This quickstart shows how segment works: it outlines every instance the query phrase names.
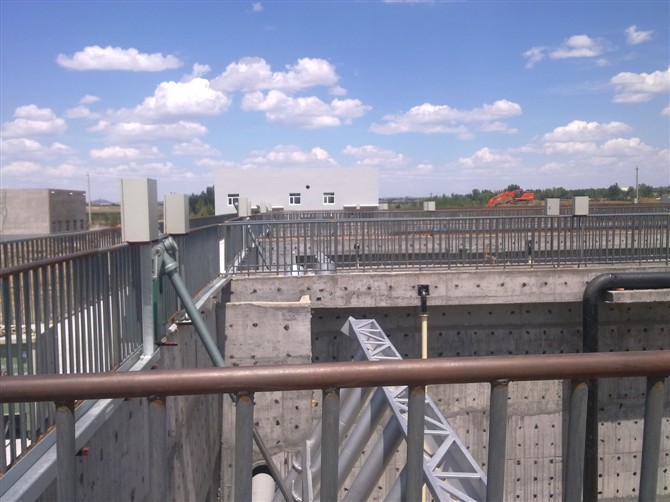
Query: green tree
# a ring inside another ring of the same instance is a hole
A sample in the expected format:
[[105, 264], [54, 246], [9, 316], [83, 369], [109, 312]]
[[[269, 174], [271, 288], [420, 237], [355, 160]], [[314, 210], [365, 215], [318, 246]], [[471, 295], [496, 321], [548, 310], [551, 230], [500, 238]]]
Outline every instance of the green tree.
[[189, 197], [189, 209], [191, 217], [198, 217], [214, 215], [215, 202], [214, 186], [208, 186], [205, 191], [204, 191], [199, 194], [191, 194]]

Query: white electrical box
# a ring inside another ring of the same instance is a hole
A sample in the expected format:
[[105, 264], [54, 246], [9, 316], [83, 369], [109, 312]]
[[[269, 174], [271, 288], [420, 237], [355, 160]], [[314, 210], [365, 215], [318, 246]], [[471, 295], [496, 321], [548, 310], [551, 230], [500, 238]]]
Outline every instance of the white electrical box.
[[185, 194], [166, 194], [164, 197], [164, 230], [166, 234], [175, 235], [180, 235], [189, 233], [189, 197]]
[[159, 234], [158, 227], [157, 183], [155, 179], [143, 178], [139, 179], [121, 179], [121, 208], [122, 240], [126, 242], [150, 242], [158, 239]]
[[546, 198], [545, 201], [545, 214], [548, 216], [560, 216], [560, 198]]
[[589, 196], [577, 196], [573, 198], [573, 216], [584, 216], [589, 214]]
[[423, 210], [426, 211], [435, 211], [435, 201], [424, 201], [423, 204]]

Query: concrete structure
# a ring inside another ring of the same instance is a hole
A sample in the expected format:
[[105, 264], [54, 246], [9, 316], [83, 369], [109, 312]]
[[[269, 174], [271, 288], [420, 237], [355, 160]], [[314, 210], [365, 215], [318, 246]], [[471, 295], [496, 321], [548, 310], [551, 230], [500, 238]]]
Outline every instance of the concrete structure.
[[87, 230], [86, 200], [84, 191], [53, 189], [0, 189], [0, 235], [3, 239], [13, 236], [34, 236]]
[[[418, 284], [429, 284], [429, 358], [581, 352], [582, 302], [583, 289], [591, 279], [614, 268], [591, 267], [587, 268], [505, 269], [392, 273], [277, 277], [238, 277], [231, 283], [231, 302], [226, 305], [226, 334], [225, 355], [227, 363], [241, 366], [351, 360], [357, 347], [340, 330], [348, 317], [376, 319], [404, 358], [420, 358], [420, 329]], [[563, 491], [568, 381], [513, 382], [510, 386], [505, 500], [561, 500]], [[599, 490], [607, 500], [636, 500], [644, 407], [645, 381], [640, 378], [600, 382], [600, 473]], [[624, 302], [603, 304], [600, 329], [602, 351], [653, 350], [668, 348], [668, 326], [670, 322], [670, 300], [666, 292], [643, 296], [632, 295]], [[255, 418], [279, 468], [292, 465], [303, 446], [304, 441], [321, 414], [320, 391], [256, 394]], [[487, 459], [489, 384], [430, 386], [428, 393], [485, 471]], [[668, 418], [663, 423], [658, 493], [666, 498], [670, 495]], [[383, 500], [405, 459], [402, 450], [390, 465], [371, 500]], [[232, 405], [224, 401], [224, 456], [232, 454]], [[232, 467], [223, 462], [222, 480], [231, 480]], [[229, 483], [223, 483], [224, 500], [232, 500]], [[668, 271], [663, 266], [639, 269], [647, 271]], [[664, 417], [670, 416], [670, 403], [666, 400]], [[631, 271], [637, 267], [624, 267], [617, 271]]]
[[215, 211], [216, 215], [236, 213], [240, 204], [246, 203], [249, 207], [241, 208], [240, 212], [246, 214], [253, 209], [263, 212], [274, 210], [299, 211], [330, 210], [340, 210], [344, 208], [377, 208], [379, 201], [378, 169], [356, 167], [358, 168], [298, 168], [276, 169], [224, 170], [217, 174], [215, 185]]

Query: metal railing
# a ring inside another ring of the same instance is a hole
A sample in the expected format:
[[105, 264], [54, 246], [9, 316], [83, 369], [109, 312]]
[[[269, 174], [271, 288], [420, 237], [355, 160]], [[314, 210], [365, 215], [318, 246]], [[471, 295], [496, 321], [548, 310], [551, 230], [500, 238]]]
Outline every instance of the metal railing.
[[[143, 345], [141, 281], [141, 268], [150, 266], [142, 261], [142, 249], [135, 245], [121, 244], [115, 246], [55, 256], [0, 269], [0, 372], [4, 375], [37, 375], [115, 371]], [[4, 403], [2, 408], [6, 453], [0, 460], [0, 470], [4, 471], [55, 423], [54, 410], [45, 404], [17, 405]], [[219, 245], [221, 226], [216, 225], [197, 229], [187, 235], [175, 237], [179, 244], [182, 273], [189, 291], [194, 295], [219, 275]], [[20, 241], [13, 249], [24, 253], [23, 258], [42, 256], [61, 250], [84, 248], [95, 245], [101, 234], [95, 233], [89, 240], [78, 234], [75, 239], [58, 239], [50, 238]], [[162, 338], [161, 326], [174, 317], [181, 305], [173, 288], [161, 279], [154, 279], [155, 322], [157, 338]]]
[[0, 269], [12, 267], [34, 262], [86, 251], [107, 248], [121, 243], [121, 228], [111, 228], [109, 229], [95, 230], [83, 232], [76, 232], [3, 241], [0, 241]]
[[[597, 353], [422, 359], [395, 361], [363, 362], [149, 371], [130, 374], [103, 374], [3, 377], [0, 381], [0, 392], [7, 403], [56, 402], [62, 411], [57, 429], [64, 431], [58, 438], [63, 451], [72, 453], [67, 457], [59, 459], [59, 493], [76, 493], [76, 465], [68, 457], [74, 455], [74, 416], [68, 403], [83, 399], [119, 398], [233, 393], [237, 396], [236, 427], [240, 427], [235, 448], [235, 500], [250, 500], [252, 471], [250, 431], [253, 423], [253, 394], [260, 392], [322, 389], [325, 398], [336, 389], [406, 385], [420, 399], [409, 399], [408, 421], [423, 417], [425, 402], [422, 389], [425, 385], [487, 382], [491, 384], [489, 446], [496, 448], [497, 459], [505, 459], [505, 428], [499, 425], [507, 423], [507, 387], [509, 382], [552, 380], [568, 380], [572, 382], [569, 399], [566, 465], [565, 500], [580, 500], [583, 481], [587, 380], [593, 378], [647, 377], [647, 391], [645, 399], [643, 447], [640, 461], [639, 492], [642, 500], [653, 500], [657, 487], [661, 425], [666, 388], [665, 379], [670, 373], [670, 359], [666, 351]], [[407, 436], [407, 466], [422, 466], [423, 428], [416, 427]], [[338, 420], [339, 406], [324, 406], [322, 437], [337, 436]], [[504, 492], [504, 462], [489, 463], [489, 470], [497, 468], [495, 489], [489, 484], [488, 500], [501, 500]], [[403, 493], [404, 500], [420, 500], [421, 482], [410, 482], [409, 472]], [[337, 458], [323, 458], [324, 464], [337, 465]], [[338, 485], [331, 479], [322, 479], [321, 485]], [[153, 479], [167, 474], [150, 472], [147, 476]], [[337, 456], [337, 449], [329, 449], [327, 454]], [[166, 452], [157, 451], [156, 456], [166, 456]], [[326, 475], [331, 469], [322, 469], [322, 475]], [[155, 464], [148, 462], [148, 470]]]
[[423, 217], [419, 218], [329, 219], [270, 221], [233, 221], [225, 226], [226, 268], [237, 273], [266, 273], [297, 275], [310, 271], [323, 272], [325, 260], [329, 271], [362, 271], [470, 267], [536, 265], [554, 266], [621, 263], [668, 262], [670, 258], [670, 213], [569, 216], [540, 216], [456, 218]]

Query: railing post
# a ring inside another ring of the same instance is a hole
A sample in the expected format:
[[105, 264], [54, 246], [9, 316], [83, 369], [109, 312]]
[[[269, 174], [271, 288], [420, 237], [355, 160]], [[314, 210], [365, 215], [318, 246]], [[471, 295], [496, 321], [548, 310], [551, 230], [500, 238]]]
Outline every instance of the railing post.
[[407, 437], [407, 456], [406, 467], [407, 477], [406, 492], [403, 499], [416, 501], [421, 500], [423, 487], [424, 447], [425, 398], [425, 386], [408, 386], [408, 414]]
[[149, 436], [150, 443], [149, 447], [150, 477], [150, 498], [153, 500], [166, 500], [167, 496], [168, 468], [167, 470], [167, 434], [166, 407], [164, 397], [153, 396], [148, 399], [149, 403]]
[[253, 393], [247, 392], [239, 392], [236, 396], [235, 445], [234, 500], [238, 502], [251, 501], [252, 485], [253, 437]]
[[324, 500], [337, 500], [338, 484], [338, 461], [339, 439], [339, 416], [340, 400], [339, 389], [333, 388], [323, 390], [322, 419], [321, 456], [321, 498]]
[[504, 484], [506, 453], [507, 408], [509, 380], [497, 380], [491, 383], [490, 408], [487, 472], [487, 502], [504, 501]]
[[640, 476], [639, 499], [652, 502], [656, 500], [661, 438], [661, 430], [663, 411], [663, 405], [665, 394], [665, 377], [648, 377], [647, 382], [647, 389], [645, 405], [644, 428]]
[[584, 381], [571, 381], [571, 387], [569, 409], [568, 436], [568, 440], [566, 460], [566, 469], [567, 473], [566, 478], [564, 498], [565, 502], [582, 501], [582, 489], [584, 481], [584, 461], [586, 430], [586, 420], [588, 389], [588, 384]]
[[59, 502], [72, 502], [76, 501], [76, 485], [75, 430], [74, 401], [55, 401], [56, 413], [57, 468], [57, 496]]

